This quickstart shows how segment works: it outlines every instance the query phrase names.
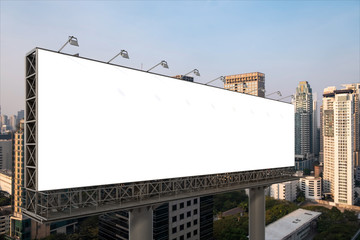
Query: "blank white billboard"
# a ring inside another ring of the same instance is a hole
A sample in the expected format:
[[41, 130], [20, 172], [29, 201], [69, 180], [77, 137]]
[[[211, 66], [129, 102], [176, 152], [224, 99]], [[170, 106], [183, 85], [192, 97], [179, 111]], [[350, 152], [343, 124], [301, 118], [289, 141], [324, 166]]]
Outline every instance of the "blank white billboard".
[[160, 179], [294, 166], [294, 111], [292, 105], [285, 103], [185, 81], [81, 58], [38, 49], [38, 191]]

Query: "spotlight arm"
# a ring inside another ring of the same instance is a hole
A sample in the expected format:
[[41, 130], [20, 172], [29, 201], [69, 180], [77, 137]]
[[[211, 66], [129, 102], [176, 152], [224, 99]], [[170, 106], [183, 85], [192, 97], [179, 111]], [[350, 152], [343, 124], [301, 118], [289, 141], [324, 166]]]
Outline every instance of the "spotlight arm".
[[207, 85], [219, 79], [223, 82], [225, 81], [225, 77], [223, 76], [221, 76], [217, 78], [210, 81], [204, 84]]
[[146, 71], [148, 72], [161, 64], [163, 62], [161, 62], [157, 64], [148, 70]]
[[[128, 54], [127, 53], [127, 51], [125, 50], [121, 50], [118, 54], [108, 61], [107, 63], [109, 63], [120, 55], [122, 55], [124, 53]], [[129, 57], [124, 57], [127, 58]]]
[[59, 53], [69, 42], [70, 44], [70, 42], [73, 38], [77, 40], [74, 36], [69, 36], [69, 38], [65, 43], [60, 49], [58, 52]]
[[276, 92], [271, 93], [267, 95], [266, 96], [266, 97], [272, 95], [276, 93], [277, 94], [281, 97], [282, 95], [280, 91], [276, 91]]

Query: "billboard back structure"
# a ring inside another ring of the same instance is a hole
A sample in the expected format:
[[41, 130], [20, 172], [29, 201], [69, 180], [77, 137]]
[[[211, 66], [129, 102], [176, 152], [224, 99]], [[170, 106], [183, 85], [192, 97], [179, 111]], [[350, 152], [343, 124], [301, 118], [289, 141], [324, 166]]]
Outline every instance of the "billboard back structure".
[[291, 104], [262, 98], [146, 72], [37, 48], [37, 62], [36, 101], [37, 105], [36, 166], [37, 179], [35, 189], [41, 191], [61, 189], [182, 177], [294, 166], [294, 110]]

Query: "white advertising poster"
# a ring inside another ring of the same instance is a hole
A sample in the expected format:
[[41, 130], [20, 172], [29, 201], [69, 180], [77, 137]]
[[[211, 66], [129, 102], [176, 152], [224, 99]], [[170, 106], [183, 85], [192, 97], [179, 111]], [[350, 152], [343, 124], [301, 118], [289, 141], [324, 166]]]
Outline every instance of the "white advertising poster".
[[293, 105], [173, 78], [49, 51], [38, 49], [38, 173], [38, 191], [161, 179], [294, 166], [294, 112]]

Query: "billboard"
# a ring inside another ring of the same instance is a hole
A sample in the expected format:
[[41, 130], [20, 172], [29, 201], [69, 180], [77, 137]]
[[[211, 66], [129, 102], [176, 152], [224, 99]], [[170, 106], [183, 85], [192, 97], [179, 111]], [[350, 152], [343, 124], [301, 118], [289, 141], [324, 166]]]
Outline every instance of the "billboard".
[[283, 167], [294, 166], [294, 114], [293, 105], [281, 102], [244, 94], [160, 75], [45, 50], [38, 48], [37, 67], [37, 190], [39, 191], [161, 179]]

